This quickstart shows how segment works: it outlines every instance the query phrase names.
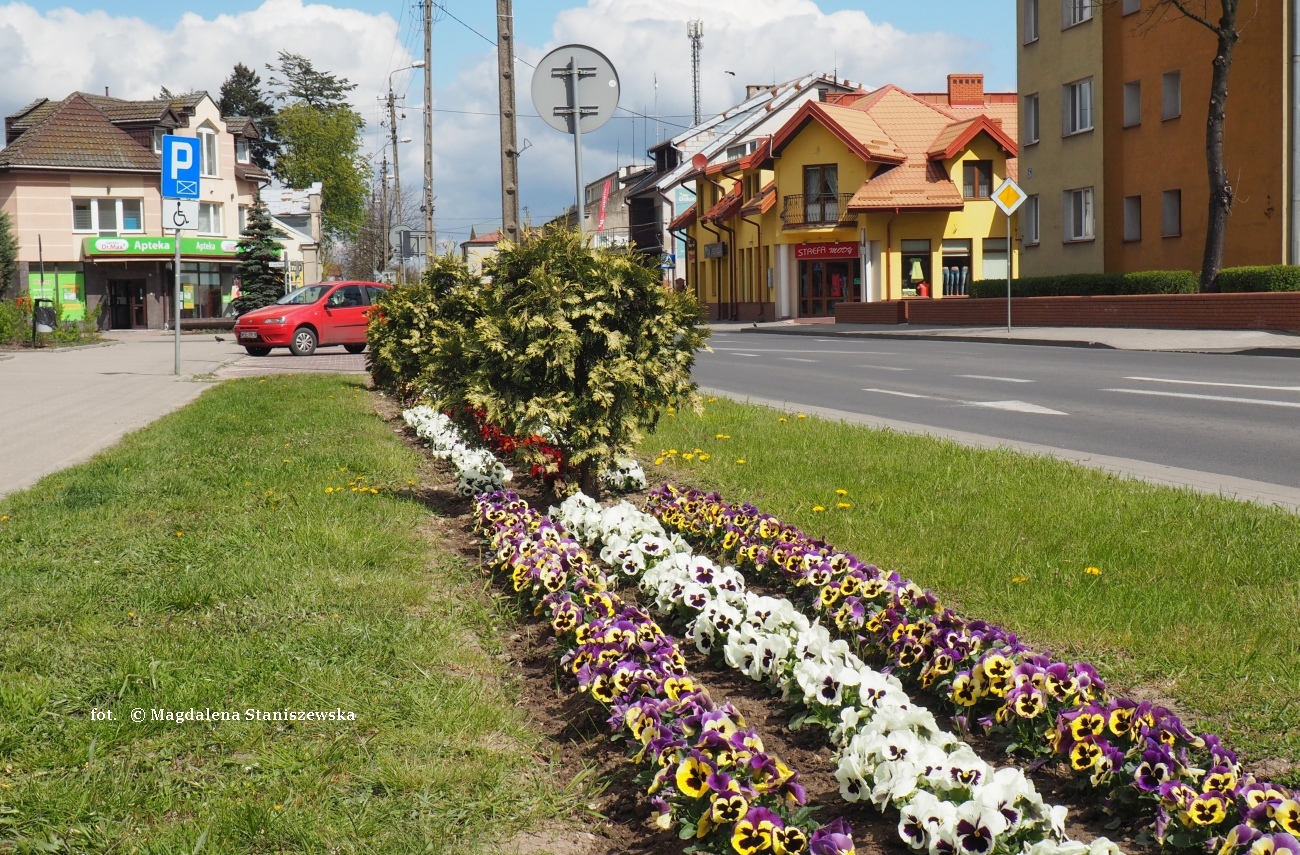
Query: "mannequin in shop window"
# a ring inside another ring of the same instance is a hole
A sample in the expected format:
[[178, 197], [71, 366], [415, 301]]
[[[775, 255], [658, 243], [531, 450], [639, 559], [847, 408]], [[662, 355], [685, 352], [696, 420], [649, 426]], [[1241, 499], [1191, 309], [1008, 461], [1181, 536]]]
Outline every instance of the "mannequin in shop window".
[[913, 259], [910, 275], [910, 279], [915, 290], [916, 296], [923, 297], [929, 297], [929, 285], [924, 281], [924, 275], [920, 259]]

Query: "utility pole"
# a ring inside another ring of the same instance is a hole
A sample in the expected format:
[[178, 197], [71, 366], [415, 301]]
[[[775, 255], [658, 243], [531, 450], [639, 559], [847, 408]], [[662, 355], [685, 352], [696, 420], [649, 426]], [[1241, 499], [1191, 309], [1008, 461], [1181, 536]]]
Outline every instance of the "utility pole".
[[390, 229], [387, 186], [387, 155], [385, 154], [381, 162], [381, 214], [380, 218], [381, 226], [381, 246], [388, 249], [383, 255], [383, 269], [386, 270], [388, 266], [388, 261], [391, 255], [391, 247], [389, 243], [389, 233]]
[[502, 218], [502, 233], [504, 238], [516, 243], [519, 237], [518, 163], [514, 62], [512, 0], [497, 0], [498, 38], [499, 103], [500, 121]]
[[426, 238], [426, 263], [432, 259], [436, 251], [435, 246], [433, 195], [433, 127], [432, 88], [432, 0], [423, 0], [424, 48], [424, 205], [423, 203]]
[[693, 85], [693, 124], [697, 125], [701, 122], [700, 56], [703, 33], [703, 20], [688, 21], [688, 37], [691, 42]]
[[[389, 113], [391, 142], [394, 161], [393, 168], [395, 182], [394, 186], [396, 218], [399, 225], [404, 225], [403, 221], [404, 217], [402, 209], [400, 175], [400, 163], [395, 106], [390, 73], [387, 103]], [[405, 263], [404, 247], [398, 250], [398, 284], [404, 284]]]

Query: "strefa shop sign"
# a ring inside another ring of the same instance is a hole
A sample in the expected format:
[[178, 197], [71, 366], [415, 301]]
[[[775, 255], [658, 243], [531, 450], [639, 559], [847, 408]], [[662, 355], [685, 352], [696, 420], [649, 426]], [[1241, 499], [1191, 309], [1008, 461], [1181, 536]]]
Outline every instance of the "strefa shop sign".
[[857, 243], [821, 243], [796, 245], [795, 256], [797, 260], [852, 259], [858, 257], [859, 247]]
[[[83, 240], [83, 255], [87, 257], [169, 257], [174, 255], [176, 250], [176, 237], [88, 237]], [[181, 237], [180, 242], [182, 256], [195, 257], [234, 258], [238, 247], [238, 241], [218, 238], [197, 238]]]

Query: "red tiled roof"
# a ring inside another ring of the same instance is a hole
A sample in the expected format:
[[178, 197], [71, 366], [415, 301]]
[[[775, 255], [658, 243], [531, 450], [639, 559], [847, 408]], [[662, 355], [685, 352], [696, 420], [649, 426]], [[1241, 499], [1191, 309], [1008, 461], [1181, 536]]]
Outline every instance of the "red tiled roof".
[[702, 222], [720, 222], [734, 217], [741, 207], [742, 199], [742, 183], [737, 181], [731, 189], [714, 205], [703, 215]]
[[847, 205], [848, 210], [855, 213], [897, 208], [939, 210], [963, 208], [964, 202], [962, 194], [947, 174], [942, 163], [923, 159], [909, 159], [906, 163], [891, 167], [883, 167], [854, 193]]
[[760, 141], [755, 150], [749, 154], [741, 157], [709, 166], [704, 171], [704, 175], [714, 175], [754, 169], [760, 165], [771, 156], [772, 138], [766, 137]]
[[159, 156], [114, 125], [105, 114], [80, 93], [76, 93], [58, 104], [43, 120], [23, 133], [0, 153], [0, 167], [44, 167], [68, 169], [143, 171], [156, 172], [161, 168]]
[[999, 147], [1010, 157], [1016, 157], [1017, 153], [1016, 143], [1005, 133], [999, 124], [995, 124], [988, 116], [981, 114], [972, 118], [950, 124], [937, 136], [926, 155], [931, 159], [948, 159], [954, 157], [970, 144], [981, 133], [987, 133]]
[[775, 205], [776, 193], [776, 187], [774, 182], [769, 182], [759, 193], [759, 194], [743, 204], [740, 210], [741, 215], [760, 214], [766, 213]]
[[696, 208], [693, 206], [671, 220], [668, 227], [668, 231], [675, 231], [687, 228], [695, 222], [697, 213]]
[[900, 163], [906, 158], [903, 151], [873, 116], [859, 108], [860, 101], [850, 108], [810, 101], [804, 104], [773, 138], [771, 148], [773, 153], [779, 153], [790, 140], [811, 121], [816, 121], [832, 133], [852, 151], [866, 161], [889, 163]]
[[482, 236], [477, 236], [465, 241], [463, 245], [495, 245], [504, 239], [502, 233], [498, 230]]

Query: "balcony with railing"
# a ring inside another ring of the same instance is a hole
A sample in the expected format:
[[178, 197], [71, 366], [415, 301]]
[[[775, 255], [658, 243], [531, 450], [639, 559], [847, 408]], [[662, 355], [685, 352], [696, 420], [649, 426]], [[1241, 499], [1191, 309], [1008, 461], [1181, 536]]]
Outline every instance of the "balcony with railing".
[[848, 211], [848, 203], [854, 194], [848, 193], [841, 194], [801, 195], [787, 195], [783, 197], [783, 207], [781, 215], [784, 228], [809, 228], [856, 224], [856, 216]]

